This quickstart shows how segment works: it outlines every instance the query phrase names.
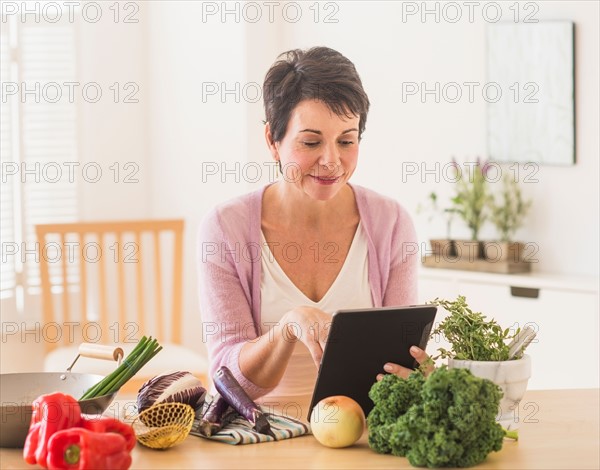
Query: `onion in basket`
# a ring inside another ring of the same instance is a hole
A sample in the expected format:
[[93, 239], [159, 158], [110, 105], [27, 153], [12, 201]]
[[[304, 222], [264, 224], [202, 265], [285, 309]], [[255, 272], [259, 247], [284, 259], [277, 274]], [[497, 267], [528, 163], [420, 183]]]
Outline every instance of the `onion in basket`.
[[189, 372], [180, 371], [156, 376], [143, 384], [138, 393], [137, 400], [138, 413], [142, 412], [146, 409], [155, 404], [169, 402], [174, 402], [187, 404], [196, 409], [202, 405], [206, 394], [206, 390], [202, 385], [201, 381]]

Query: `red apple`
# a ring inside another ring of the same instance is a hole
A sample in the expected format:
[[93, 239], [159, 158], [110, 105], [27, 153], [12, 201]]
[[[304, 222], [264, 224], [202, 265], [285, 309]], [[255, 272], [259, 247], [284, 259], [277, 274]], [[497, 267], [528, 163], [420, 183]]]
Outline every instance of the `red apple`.
[[312, 433], [319, 443], [325, 446], [335, 448], [347, 447], [353, 445], [362, 435], [366, 426], [364, 412], [358, 403], [349, 397], [340, 395], [322, 399], [313, 409], [310, 420]]

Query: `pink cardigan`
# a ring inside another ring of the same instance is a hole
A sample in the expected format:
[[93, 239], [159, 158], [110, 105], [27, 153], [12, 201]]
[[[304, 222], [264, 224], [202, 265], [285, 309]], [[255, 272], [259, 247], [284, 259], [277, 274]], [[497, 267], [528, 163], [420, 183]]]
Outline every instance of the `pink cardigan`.
[[[199, 283], [199, 295], [202, 320], [202, 341], [207, 343], [211, 377], [220, 365], [226, 365], [253, 399], [268, 393], [271, 389], [261, 388], [246, 378], [239, 368], [239, 354], [243, 345], [261, 334], [257, 329], [260, 324], [261, 301], [260, 294], [261, 266], [261, 250], [260, 245], [262, 196], [267, 186], [224, 203], [210, 211], [200, 223], [197, 256]], [[368, 275], [374, 306], [398, 306], [415, 304], [417, 300], [417, 267], [418, 259], [416, 234], [410, 217], [398, 202], [360, 186], [352, 185], [361, 221], [368, 240]]]

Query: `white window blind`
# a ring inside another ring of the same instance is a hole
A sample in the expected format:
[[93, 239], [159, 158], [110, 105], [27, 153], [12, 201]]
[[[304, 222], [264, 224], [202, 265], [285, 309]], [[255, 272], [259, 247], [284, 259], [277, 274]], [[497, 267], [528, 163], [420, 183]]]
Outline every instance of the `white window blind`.
[[[12, 115], [11, 102], [3, 99], [0, 105], [0, 158], [2, 170], [2, 179], [0, 189], [0, 238], [2, 242], [2, 258], [0, 284], [0, 297], [3, 303], [2, 307], [7, 308], [14, 307], [13, 295], [16, 283], [15, 261], [14, 256], [7, 256], [8, 248], [6, 244], [15, 241], [14, 198], [14, 186], [13, 179], [6, 176], [5, 171], [14, 159], [12, 149], [13, 145], [12, 134], [14, 127], [11, 123]], [[10, 81], [11, 57], [11, 51], [7, 28], [3, 26], [0, 30], [0, 81], [4, 84]]]
[[[1, 115], [2, 201], [1, 209], [2, 265], [0, 289], [4, 318], [15, 315], [30, 319], [40, 317], [39, 266], [34, 253], [36, 247], [35, 224], [73, 221], [77, 219], [77, 178], [70, 178], [68, 165], [78, 161], [77, 140], [77, 101], [69, 97], [68, 88], [63, 84], [77, 82], [75, 24], [66, 19], [57, 23], [37, 22], [33, 17], [24, 22], [17, 15], [2, 23], [1, 37], [2, 109]], [[56, 263], [55, 275], [60, 273], [60, 263]], [[57, 90], [62, 94], [58, 100]]]

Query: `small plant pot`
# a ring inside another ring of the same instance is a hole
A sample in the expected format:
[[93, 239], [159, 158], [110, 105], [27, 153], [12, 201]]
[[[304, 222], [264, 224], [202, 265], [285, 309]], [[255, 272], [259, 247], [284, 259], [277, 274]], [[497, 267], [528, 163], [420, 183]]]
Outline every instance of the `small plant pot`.
[[475, 240], [456, 240], [455, 243], [456, 252], [456, 256], [460, 259], [464, 261], [474, 262], [475, 260], [483, 258], [483, 246], [482, 242]]
[[516, 263], [522, 261], [525, 250], [525, 243], [517, 242], [491, 241], [483, 242], [483, 253], [486, 260], [493, 262], [514, 262]]
[[443, 257], [444, 259], [449, 258], [456, 258], [456, 251], [455, 244], [453, 240], [445, 239], [431, 239], [430, 242], [432, 253], [434, 255]]
[[487, 379], [493, 382], [501, 388], [503, 393], [499, 407], [500, 409], [498, 414], [496, 420], [501, 426], [507, 430], [513, 430], [518, 429], [520, 422], [520, 417], [518, 407], [527, 389], [528, 380], [531, 376], [531, 358], [527, 355], [523, 355], [521, 359], [517, 360], [499, 361], [476, 361], [449, 359], [448, 364], [449, 368], [465, 368], [470, 370], [472, 374], [478, 377]]

